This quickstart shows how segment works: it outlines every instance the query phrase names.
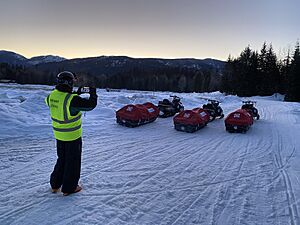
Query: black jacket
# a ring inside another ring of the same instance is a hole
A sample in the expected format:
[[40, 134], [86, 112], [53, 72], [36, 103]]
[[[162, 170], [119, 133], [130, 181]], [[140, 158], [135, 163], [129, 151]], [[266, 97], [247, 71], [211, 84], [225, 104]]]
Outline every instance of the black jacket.
[[[97, 103], [97, 94], [90, 94], [90, 95], [89, 99], [82, 98], [79, 96], [74, 96], [70, 104], [70, 109], [69, 109], [72, 116], [78, 115], [77, 114], [81, 111], [90, 111], [94, 109], [96, 107]], [[58, 91], [59, 91], [72, 93], [72, 90], [68, 87], [64, 85], [60, 85], [60, 84], [55, 87]]]

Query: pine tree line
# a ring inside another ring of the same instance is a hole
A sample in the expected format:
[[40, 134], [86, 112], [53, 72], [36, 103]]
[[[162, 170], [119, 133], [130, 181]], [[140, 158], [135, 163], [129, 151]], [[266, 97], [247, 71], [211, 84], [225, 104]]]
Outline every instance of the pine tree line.
[[221, 90], [226, 93], [231, 94], [235, 94], [241, 96], [250, 96], [259, 95], [263, 96], [270, 95], [277, 93], [285, 94], [285, 100], [292, 101], [300, 101], [300, 51], [299, 42], [297, 42], [292, 58], [289, 52], [284, 60], [278, 60], [271, 43], [268, 45], [264, 43], [259, 53], [251, 49], [250, 46], [246, 47], [236, 59], [229, 56], [224, 71], [221, 84]]
[[[130, 69], [113, 75], [103, 74], [97, 75], [86, 72], [75, 72], [77, 79], [76, 85], [93, 86], [100, 88], [133, 89], [136, 90], [164, 91], [185, 92], [206, 92], [219, 90], [220, 78], [219, 72], [211, 69], [204, 69], [200, 70], [192, 68], [176, 67], [170, 67], [166, 66], [166, 67], [154, 69], [133, 67]], [[0, 63], [0, 80], [10, 80], [22, 84], [41, 84], [56, 85], [56, 75], [60, 72], [68, 69], [58, 67], [56, 71], [40, 70], [35, 67], [28, 68], [23, 66], [17, 66], [6, 63]]]

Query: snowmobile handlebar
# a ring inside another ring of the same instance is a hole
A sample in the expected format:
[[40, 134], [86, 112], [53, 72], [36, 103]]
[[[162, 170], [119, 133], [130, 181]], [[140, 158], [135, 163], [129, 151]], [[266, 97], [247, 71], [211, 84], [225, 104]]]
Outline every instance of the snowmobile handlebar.
[[220, 101], [216, 100], [203, 97], [200, 97], [200, 98], [208, 101], [212, 103], [220, 103]]
[[247, 104], [255, 104], [257, 102], [255, 101], [248, 100], [246, 101], [242, 101], [242, 103]]
[[217, 100], [208, 99], [209, 102], [214, 103], [221, 103]]
[[172, 97], [174, 99], [179, 99], [181, 98], [175, 95], [170, 95], [170, 97]]

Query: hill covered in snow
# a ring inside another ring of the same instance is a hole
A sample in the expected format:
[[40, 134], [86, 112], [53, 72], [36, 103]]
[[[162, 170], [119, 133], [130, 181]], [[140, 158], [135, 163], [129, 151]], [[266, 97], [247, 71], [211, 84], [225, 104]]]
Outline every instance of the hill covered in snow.
[[30, 58], [29, 59], [19, 54], [9, 51], [0, 50], [0, 63], [7, 63], [13, 65], [19, 65], [28, 66], [40, 64], [45, 63], [60, 62], [66, 60], [65, 58], [57, 56], [50, 55], [42, 56], [38, 56]]
[[[246, 134], [231, 134], [225, 131], [224, 120], [215, 120], [204, 128], [194, 133], [179, 132], [174, 129], [172, 118], [158, 119], [153, 123], [131, 129], [118, 125], [115, 120], [115, 111], [126, 104], [150, 101], [157, 104], [159, 100], [169, 97], [170, 92], [147, 92], [122, 90], [117, 92], [98, 89], [98, 107], [94, 110], [83, 115], [83, 143], [81, 182], [84, 191], [64, 198], [61, 193], [51, 194], [49, 184], [49, 176], [53, 168], [56, 158], [55, 142], [52, 135], [50, 115], [43, 100], [54, 87], [35, 85], [12, 85], [0, 84], [0, 152], [1, 156], [0, 173], [1, 182], [0, 191], [0, 224], [134, 224], [138, 225], [169, 224], [218, 224], [222, 225], [243, 224], [291, 224], [295, 225], [300, 223], [300, 152], [299, 130], [300, 126], [300, 104], [281, 101], [280, 96], [256, 97], [246, 98], [256, 101], [261, 119], [256, 121]], [[206, 103], [203, 97], [219, 100], [226, 115], [241, 106], [243, 98], [214, 92], [212, 93], [197, 93], [179, 94], [186, 109], [197, 107]]]

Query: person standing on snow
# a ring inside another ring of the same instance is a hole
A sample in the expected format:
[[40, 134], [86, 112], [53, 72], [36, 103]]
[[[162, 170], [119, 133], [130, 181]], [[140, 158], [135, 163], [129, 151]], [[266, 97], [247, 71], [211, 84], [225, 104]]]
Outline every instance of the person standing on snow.
[[80, 179], [82, 144], [82, 130], [81, 111], [89, 111], [95, 108], [97, 104], [97, 99], [96, 88], [89, 87], [89, 91], [90, 97], [87, 99], [82, 98], [78, 95], [82, 94], [82, 86], [78, 89], [77, 93], [72, 93], [75, 77], [71, 72], [65, 71], [57, 74], [57, 84], [54, 90], [46, 97], [45, 101], [49, 108], [51, 116], [54, 136], [57, 141], [57, 161], [53, 171], [50, 177], [50, 183], [53, 193], [59, 192], [60, 187], [64, 196], [81, 191], [82, 188], [78, 185], [79, 177]]

